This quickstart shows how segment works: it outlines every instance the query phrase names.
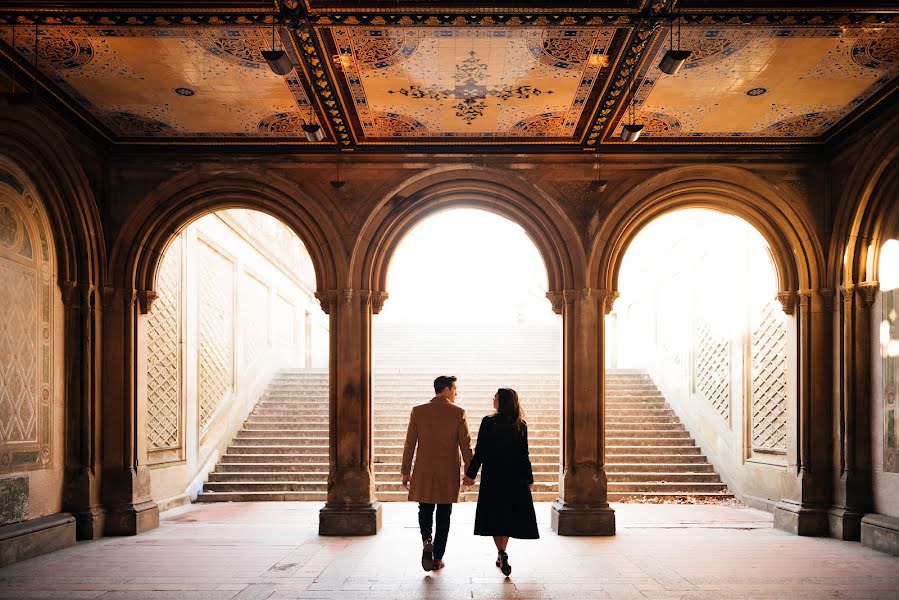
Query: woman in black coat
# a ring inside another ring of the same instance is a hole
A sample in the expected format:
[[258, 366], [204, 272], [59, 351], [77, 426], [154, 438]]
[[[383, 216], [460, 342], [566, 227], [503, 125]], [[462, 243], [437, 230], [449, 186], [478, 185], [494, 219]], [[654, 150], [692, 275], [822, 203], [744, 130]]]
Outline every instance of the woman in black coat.
[[534, 480], [528, 451], [527, 428], [516, 391], [508, 388], [500, 388], [494, 397], [495, 414], [484, 417], [481, 423], [474, 455], [466, 472], [465, 483], [471, 486], [482, 464], [483, 470], [478, 499], [475, 523], [475, 535], [493, 536], [498, 552], [496, 564], [507, 577], [512, 571], [506, 550], [509, 538], [530, 539], [539, 538], [530, 486]]

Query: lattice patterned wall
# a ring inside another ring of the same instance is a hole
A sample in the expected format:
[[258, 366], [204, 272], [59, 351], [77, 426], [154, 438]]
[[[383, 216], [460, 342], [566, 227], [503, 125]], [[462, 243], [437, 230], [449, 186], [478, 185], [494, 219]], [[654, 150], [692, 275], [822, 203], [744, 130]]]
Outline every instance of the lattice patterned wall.
[[223, 397], [232, 390], [234, 378], [234, 262], [201, 241], [198, 245], [198, 268], [199, 272], [198, 301], [198, 387], [200, 424], [201, 432], [205, 430]]
[[269, 345], [269, 288], [252, 274], [244, 273], [242, 277], [241, 302], [241, 322], [243, 330], [244, 364], [249, 365], [265, 353]]
[[731, 407], [730, 374], [730, 344], [728, 339], [715, 334], [707, 324], [698, 321], [695, 332], [695, 351], [694, 374], [695, 390], [705, 398], [716, 412], [728, 423], [730, 423]]
[[47, 467], [51, 464], [51, 420], [53, 353], [53, 259], [44, 219], [38, 202], [12, 173], [0, 169], [0, 473]]
[[181, 458], [179, 450], [183, 447], [182, 424], [182, 370], [181, 366], [182, 296], [182, 281], [183, 239], [179, 235], [170, 244], [161, 262], [156, 284], [157, 297], [148, 316], [147, 399], [148, 412], [147, 433], [149, 460], [154, 463]]
[[772, 300], [764, 308], [758, 321], [753, 328], [750, 347], [751, 425], [751, 447], [753, 452], [786, 454], [787, 419], [787, 357], [786, 353], [787, 335], [786, 327], [782, 318], [782, 308], [778, 301]]

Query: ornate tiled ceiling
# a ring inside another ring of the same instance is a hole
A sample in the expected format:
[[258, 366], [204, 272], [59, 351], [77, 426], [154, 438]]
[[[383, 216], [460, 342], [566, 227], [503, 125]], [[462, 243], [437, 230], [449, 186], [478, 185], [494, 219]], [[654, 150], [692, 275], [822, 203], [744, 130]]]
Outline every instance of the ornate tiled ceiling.
[[350, 105], [354, 106], [354, 124], [363, 141], [385, 141], [400, 138], [419, 140], [538, 139], [575, 141], [589, 115], [592, 99], [604, 80], [609, 50], [616, 28], [540, 28], [330, 27], [325, 29], [339, 83]]
[[[265, 2], [140, 3], [130, 0], [113, 12], [100, 2], [36, 2], [0, 9], [0, 54], [39, 82], [40, 91], [113, 143], [147, 145], [219, 143], [369, 149], [476, 147], [541, 150], [727, 145], [737, 147], [825, 143], [894, 93], [899, 83], [899, 9], [894, 2], [842, 5], [837, 2], [742, 0], [608, 0], [555, 3], [446, 1], [279, 0], [276, 46], [285, 48], [295, 68], [286, 78], [271, 73], [260, 52], [271, 45], [272, 6]], [[668, 46], [668, 24], [675, 16], [682, 24], [681, 46], [694, 54], [678, 75], [663, 75], [656, 66]], [[638, 142], [622, 142], [619, 133], [632, 97], [637, 121], [647, 125]], [[326, 139], [309, 143], [300, 128], [303, 121], [321, 123]], [[33, 33], [36, 20], [40, 52], [35, 66]], [[10, 24], [17, 23], [15, 50]]]
[[[140, 27], [59, 27], [43, 26], [38, 29], [39, 68], [58, 88], [116, 135], [129, 138], [295, 138], [303, 136], [300, 126], [303, 120], [316, 121], [304, 88], [295, 73], [285, 78], [272, 73], [260, 52], [271, 44], [270, 29], [253, 27], [234, 28]], [[34, 36], [23, 36], [21, 29], [16, 40], [16, 51], [29, 62], [34, 63]], [[0, 33], [3, 43], [12, 44], [12, 28], [4, 28]]]
[[[670, 44], [666, 41], [657, 48], [636, 91], [637, 121], [645, 124], [644, 136], [648, 139], [673, 141], [739, 139], [816, 139], [842, 123], [869, 99], [895, 83], [899, 72], [899, 30], [828, 27], [818, 28], [723, 27], [688, 27], [682, 30], [681, 46], [692, 51], [690, 59], [676, 75], [663, 75], [657, 65]], [[620, 134], [620, 121], [612, 136]]]

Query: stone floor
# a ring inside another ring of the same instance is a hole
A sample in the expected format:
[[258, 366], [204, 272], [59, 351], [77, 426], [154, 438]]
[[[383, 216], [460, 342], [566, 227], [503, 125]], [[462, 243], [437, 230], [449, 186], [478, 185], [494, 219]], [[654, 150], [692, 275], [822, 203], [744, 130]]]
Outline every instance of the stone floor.
[[249, 600], [296, 598], [345, 600], [368, 599], [445, 599], [556, 598], [563, 600], [603, 598], [630, 599], [899, 598], [899, 560], [852, 543], [820, 538], [799, 538], [772, 529], [770, 515], [756, 510], [719, 506], [663, 505], [616, 505], [619, 535], [608, 538], [565, 538], [554, 535], [549, 528], [549, 504], [538, 505], [542, 538], [537, 541], [512, 541], [509, 551], [514, 573], [506, 580], [493, 565], [494, 550], [490, 539], [472, 537], [474, 504], [456, 505], [445, 571], [427, 575], [421, 568], [413, 504], [385, 504], [383, 529], [379, 536], [362, 538], [324, 538], [316, 535], [318, 502], [190, 505], [164, 513], [160, 529], [134, 538], [106, 538], [0, 569], [0, 598], [32, 598], [175, 599], [179, 600], [222, 599]]

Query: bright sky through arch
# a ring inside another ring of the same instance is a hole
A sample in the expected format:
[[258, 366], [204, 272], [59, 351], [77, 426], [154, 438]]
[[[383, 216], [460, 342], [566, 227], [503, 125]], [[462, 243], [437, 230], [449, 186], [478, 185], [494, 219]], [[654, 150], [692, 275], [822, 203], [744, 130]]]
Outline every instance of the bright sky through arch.
[[388, 299], [377, 320], [384, 323], [480, 324], [553, 324], [556, 318], [546, 297], [547, 277], [544, 262], [536, 247], [520, 226], [496, 214], [474, 209], [454, 209], [439, 213], [419, 223], [401, 242], [390, 263], [387, 282]]

